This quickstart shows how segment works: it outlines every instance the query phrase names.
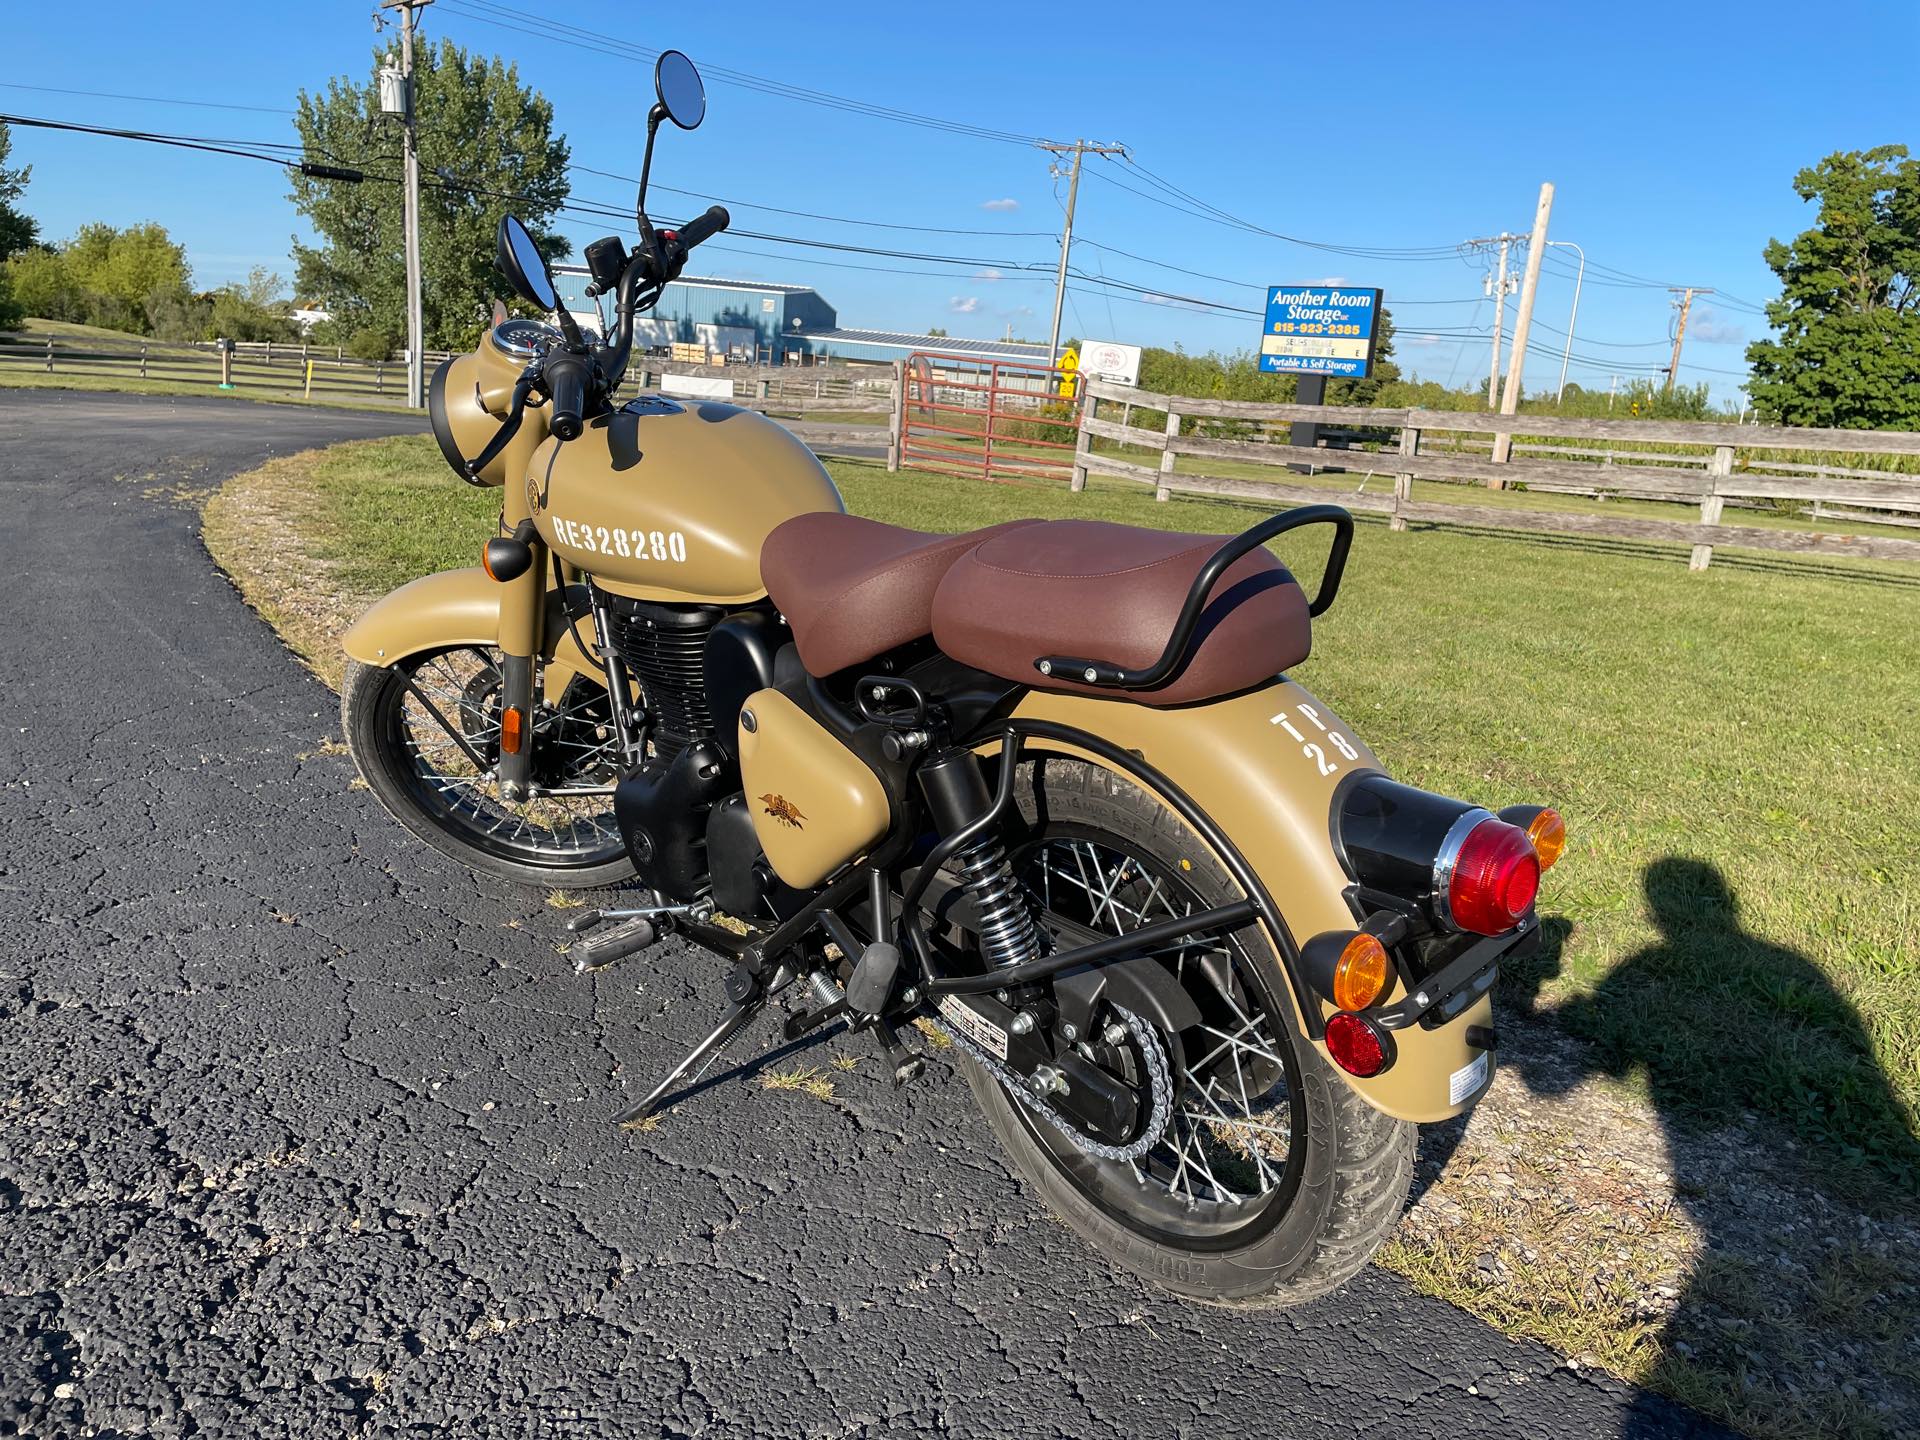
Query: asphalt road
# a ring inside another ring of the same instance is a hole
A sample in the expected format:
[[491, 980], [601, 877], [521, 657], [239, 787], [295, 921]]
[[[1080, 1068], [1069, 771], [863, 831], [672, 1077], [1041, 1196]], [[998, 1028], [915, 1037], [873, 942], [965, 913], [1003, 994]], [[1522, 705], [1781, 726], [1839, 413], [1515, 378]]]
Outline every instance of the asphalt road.
[[895, 1093], [865, 1043], [831, 1038], [803, 1058], [861, 1057], [826, 1102], [728, 1076], [645, 1134], [617, 1132], [607, 1119], [711, 1020], [722, 1002], [715, 962], [677, 949], [583, 980], [553, 948], [561, 917], [537, 896], [471, 877], [412, 841], [350, 783], [350, 761], [319, 749], [337, 730], [335, 698], [292, 660], [210, 564], [178, 489], [201, 490], [274, 454], [418, 424], [394, 417], [207, 401], [0, 391], [0, 500], [6, 511], [0, 894], [11, 914], [0, 947], [0, 1436], [469, 1436], [1655, 1436], [1714, 1433], [1682, 1411], [1499, 1335], [1377, 1270], [1312, 1308], [1251, 1316], [1186, 1306], [1109, 1269], [1016, 1185], [947, 1067]]

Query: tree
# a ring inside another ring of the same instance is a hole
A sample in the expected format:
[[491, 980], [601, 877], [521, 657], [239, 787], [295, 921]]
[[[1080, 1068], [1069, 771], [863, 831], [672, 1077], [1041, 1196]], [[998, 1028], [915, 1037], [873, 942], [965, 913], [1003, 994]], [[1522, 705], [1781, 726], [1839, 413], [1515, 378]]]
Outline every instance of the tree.
[[[516, 66], [470, 54], [445, 40], [415, 52], [416, 109], [422, 176], [420, 214], [425, 346], [464, 350], [473, 343], [506, 286], [494, 267], [496, 230], [503, 213], [519, 215], [549, 260], [566, 254], [568, 242], [544, 227], [568, 196], [568, 146], [553, 131], [552, 104], [519, 82]], [[291, 198], [322, 239], [316, 248], [295, 242], [296, 289], [332, 312], [335, 339], [346, 342], [365, 329], [396, 336], [407, 334], [398, 121], [378, 111], [377, 69], [386, 57], [375, 52], [375, 76], [363, 81], [337, 76], [320, 95], [300, 92], [295, 124], [310, 160], [362, 169], [368, 178], [359, 184], [296, 175]]]
[[8, 258], [4, 268], [15, 301], [28, 315], [55, 320], [82, 320], [85, 316], [84, 295], [73, 279], [61, 254], [51, 248], [30, 248]]
[[1790, 242], [1770, 241], [1763, 256], [1782, 282], [1781, 296], [1767, 307], [1767, 318], [1777, 337], [1755, 342], [1746, 353], [1753, 372], [1748, 391], [1760, 412], [1787, 424], [1859, 428], [1920, 429], [1920, 166], [1900, 144], [1836, 154], [1797, 174], [1792, 184], [1804, 202], [1818, 201], [1817, 223]]
[[0, 122], [0, 261], [31, 247], [37, 242], [37, 223], [13, 204], [22, 194], [31, 174], [31, 166], [9, 169], [5, 163], [11, 151], [12, 139], [9, 126]]
[[1377, 322], [1378, 335], [1371, 373], [1364, 379], [1331, 378], [1326, 390], [1326, 403], [1334, 405], [1372, 405], [1377, 404], [1382, 387], [1401, 379], [1402, 372], [1393, 359], [1393, 338], [1395, 333], [1390, 311], [1383, 306]]

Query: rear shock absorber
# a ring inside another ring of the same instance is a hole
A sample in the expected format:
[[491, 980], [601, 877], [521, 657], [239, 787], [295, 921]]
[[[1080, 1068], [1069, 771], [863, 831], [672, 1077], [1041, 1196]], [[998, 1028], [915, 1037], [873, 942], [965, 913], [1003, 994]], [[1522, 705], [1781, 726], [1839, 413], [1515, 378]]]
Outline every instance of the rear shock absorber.
[[[1040, 948], [1037, 928], [999, 837], [988, 831], [954, 857], [959, 873], [979, 912], [979, 935], [982, 952], [989, 965], [996, 968], [1035, 958]], [[953, 747], [931, 758], [920, 767], [919, 780], [935, 821], [943, 834], [954, 834], [988, 811], [993, 801], [976, 756], [970, 751]]]

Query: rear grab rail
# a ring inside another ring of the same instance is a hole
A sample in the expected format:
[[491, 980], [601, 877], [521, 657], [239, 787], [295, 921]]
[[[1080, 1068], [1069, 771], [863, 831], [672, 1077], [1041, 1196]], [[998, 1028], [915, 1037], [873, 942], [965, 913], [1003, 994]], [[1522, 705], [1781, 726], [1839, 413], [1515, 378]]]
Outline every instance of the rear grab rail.
[[1150, 666], [1133, 670], [1111, 662], [1067, 656], [1045, 656], [1034, 663], [1041, 675], [1056, 675], [1096, 687], [1151, 690], [1167, 683], [1186, 659], [1211, 592], [1223, 574], [1237, 560], [1281, 534], [1304, 526], [1323, 523], [1335, 526], [1335, 534], [1317, 593], [1309, 605], [1309, 617], [1318, 617], [1331, 607], [1337, 595], [1354, 534], [1352, 513], [1339, 505], [1317, 504], [1290, 509], [1246, 531], [1222, 545], [1199, 572], [1182, 605], [1165, 649]]

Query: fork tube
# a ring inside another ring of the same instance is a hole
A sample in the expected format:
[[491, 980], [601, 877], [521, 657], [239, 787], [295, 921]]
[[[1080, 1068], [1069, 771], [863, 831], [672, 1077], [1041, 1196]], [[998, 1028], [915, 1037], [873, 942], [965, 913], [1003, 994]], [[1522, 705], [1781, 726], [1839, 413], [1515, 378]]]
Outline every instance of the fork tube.
[[[526, 797], [533, 768], [535, 669], [542, 648], [548, 560], [545, 546], [536, 539], [533, 543], [534, 559], [526, 573], [502, 587], [498, 640], [502, 655], [502, 740], [498, 775], [502, 796], [514, 801]], [[509, 750], [507, 742], [518, 725], [518, 749]], [[519, 721], [512, 721], [509, 711], [518, 711]]]

